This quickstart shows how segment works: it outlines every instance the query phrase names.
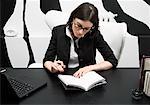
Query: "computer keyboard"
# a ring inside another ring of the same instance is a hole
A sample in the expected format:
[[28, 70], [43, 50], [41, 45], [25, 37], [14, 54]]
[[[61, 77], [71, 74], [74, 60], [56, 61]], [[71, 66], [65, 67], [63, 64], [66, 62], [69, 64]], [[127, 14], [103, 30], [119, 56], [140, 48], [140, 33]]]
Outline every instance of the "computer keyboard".
[[21, 97], [29, 94], [26, 94], [33, 89], [33, 86], [31, 84], [27, 83], [21, 82], [10, 77], [8, 79], [12, 87], [16, 92], [19, 97]]

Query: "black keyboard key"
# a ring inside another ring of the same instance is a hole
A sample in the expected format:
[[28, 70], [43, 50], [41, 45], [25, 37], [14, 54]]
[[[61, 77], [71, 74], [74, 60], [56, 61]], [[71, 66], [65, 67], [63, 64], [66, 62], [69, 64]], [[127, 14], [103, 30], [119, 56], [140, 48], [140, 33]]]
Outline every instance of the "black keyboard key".
[[19, 81], [12, 78], [8, 78], [10, 83], [13, 88], [17, 93], [19, 96], [25, 95], [27, 92], [28, 91], [32, 90], [33, 88], [33, 86], [32, 85], [28, 83], [24, 83]]

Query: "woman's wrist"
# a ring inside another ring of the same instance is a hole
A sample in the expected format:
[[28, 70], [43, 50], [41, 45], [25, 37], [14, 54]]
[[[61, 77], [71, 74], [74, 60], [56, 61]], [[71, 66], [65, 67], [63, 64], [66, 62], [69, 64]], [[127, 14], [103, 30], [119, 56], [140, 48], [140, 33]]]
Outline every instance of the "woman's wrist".
[[95, 70], [94, 69], [94, 65], [88, 65], [90, 66], [86, 66], [86, 70], [89, 71]]
[[101, 69], [98, 64], [93, 64], [95, 65], [91, 65], [87, 66], [88, 71], [96, 71]]
[[52, 61], [47, 61], [44, 63], [44, 67], [50, 71], [50, 73], [52, 68], [51, 67], [53, 63]]

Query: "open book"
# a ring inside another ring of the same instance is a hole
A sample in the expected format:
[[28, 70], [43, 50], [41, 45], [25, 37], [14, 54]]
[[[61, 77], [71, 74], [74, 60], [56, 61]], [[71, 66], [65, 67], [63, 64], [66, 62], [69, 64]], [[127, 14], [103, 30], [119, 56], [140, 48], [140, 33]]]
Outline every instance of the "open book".
[[107, 83], [103, 77], [94, 71], [90, 71], [92, 72], [89, 72], [85, 74], [81, 77], [79, 78], [75, 77], [72, 75], [67, 75], [59, 74], [58, 77], [61, 81], [62, 82], [65, 89], [69, 88], [69, 87], [71, 88], [76, 87], [74, 88], [79, 88], [84, 90], [87, 91], [90, 89], [99, 85], [105, 84]]

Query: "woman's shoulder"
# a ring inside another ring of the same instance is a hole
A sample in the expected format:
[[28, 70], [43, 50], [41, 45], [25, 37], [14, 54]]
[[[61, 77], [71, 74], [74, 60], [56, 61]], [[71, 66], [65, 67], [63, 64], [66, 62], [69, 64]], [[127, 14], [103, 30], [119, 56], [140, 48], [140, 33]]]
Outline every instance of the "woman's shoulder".
[[91, 32], [91, 36], [96, 37], [103, 37], [100, 31], [98, 30], [94, 30]]
[[99, 30], [95, 30], [94, 33], [98, 35], [102, 35], [100, 31]]
[[93, 36], [95, 40], [104, 40], [103, 36], [99, 30], [95, 30], [95, 32], [94, 30], [92, 36]]
[[52, 33], [53, 35], [59, 37], [59, 38], [63, 36], [63, 38], [66, 34], [66, 25], [65, 24], [63, 25], [59, 25], [53, 28]]
[[56, 26], [52, 29], [55, 30], [64, 30], [66, 28], [66, 24], [63, 24], [61, 25]]

